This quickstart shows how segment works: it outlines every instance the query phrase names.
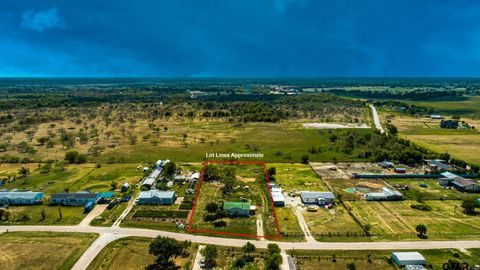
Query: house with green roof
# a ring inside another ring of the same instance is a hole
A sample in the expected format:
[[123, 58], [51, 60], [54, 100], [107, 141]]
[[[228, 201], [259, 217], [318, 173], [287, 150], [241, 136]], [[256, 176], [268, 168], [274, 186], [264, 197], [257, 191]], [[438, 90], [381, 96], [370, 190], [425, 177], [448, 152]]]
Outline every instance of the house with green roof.
[[255, 211], [255, 206], [251, 206], [250, 203], [242, 202], [224, 202], [223, 207], [223, 208], [230, 216], [235, 217], [249, 217], [251, 213], [251, 211]]

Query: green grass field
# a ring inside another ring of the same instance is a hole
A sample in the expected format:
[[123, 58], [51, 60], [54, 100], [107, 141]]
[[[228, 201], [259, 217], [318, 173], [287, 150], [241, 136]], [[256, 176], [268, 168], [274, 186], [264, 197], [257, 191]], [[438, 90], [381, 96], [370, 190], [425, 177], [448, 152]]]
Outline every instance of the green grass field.
[[382, 239], [415, 240], [419, 239], [416, 234], [415, 227], [420, 224], [427, 225], [428, 239], [441, 239], [478, 238], [480, 235], [480, 216], [469, 216], [463, 213], [463, 208], [461, 208], [461, 201], [427, 201], [424, 203], [432, 207], [432, 211], [424, 211], [413, 209], [409, 206], [419, 202], [406, 200], [407, 201], [386, 202], [348, 201], [346, 204], [363, 225], [370, 224], [372, 232], [376, 238]]
[[407, 101], [407, 103], [425, 107], [432, 108], [437, 112], [452, 115], [456, 114], [472, 118], [480, 118], [480, 96], [472, 96], [470, 97], [447, 97], [427, 100], [425, 101]]
[[292, 207], [276, 207], [276, 212], [280, 227], [281, 235], [281, 241], [304, 241], [304, 234], [299, 225], [297, 218], [294, 213]]
[[[9, 219], [0, 221], [0, 225], [74, 225], [80, 223], [86, 215], [83, 207], [73, 207], [64, 206], [60, 207], [62, 215], [62, 219], [60, 219], [59, 211], [57, 206], [49, 206], [36, 205], [32, 206], [10, 206], [7, 210], [11, 215]], [[41, 213], [43, 207], [45, 210], [46, 217], [43, 221]]]
[[0, 269], [37, 269], [41, 270], [62, 269], [66, 270], [71, 268], [80, 257], [96, 238], [97, 234], [63, 233], [31, 232], [12, 232], [0, 234], [0, 248], [2, 251], [0, 258]]
[[[320, 264], [322, 270], [333, 270], [348, 269], [348, 264], [354, 264], [355, 268], [359, 270], [382, 269], [398, 269], [398, 267], [391, 265], [389, 261], [392, 251], [380, 251], [382, 250], [368, 251], [348, 250], [342, 251], [319, 251], [296, 250], [287, 252], [297, 259], [297, 265], [299, 270], [317, 269]], [[427, 265], [431, 265], [433, 270], [442, 270], [445, 263], [450, 259], [456, 259], [469, 264], [469, 267], [480, 264], [479, 249], [473, 249], [469, 250], [465, 253], [452, 249], [444, 249], [442, 250], [420, 250], [419, 252], [425, 257]]]
[[338, 204], [331, 210], [322, 208], [315, 212], [310, 212], [304, 209], [302, 213], [312, 235], [319, 241], [355, 241], [364, 240], [364, 233], [362, 229], [349, 214], [347, 210], [342, 205]]
[[306, 190], [328, 191], [328, 190], [325, 184], [322, 180], [312, 169], [309, 165], [301, 164], [297, 163], [293, 164], [287, 163], [268, 163], [267, 167], [276, 167], [276, 182], [281, 186], [284, 191], [291, 192]]
[[[149, 254], [149, 244], [154, 240], [150, 238], [132, 237], [125, 238], [115, 241], [106, 246], [97, 256], [87, 269], [90, 270], [142, 270], [155, 261], [155, 256]], [[190, 269], [189, 266], [195, 258], [197, 246], [193, 243], [189, 250], [189, 254], [185, 257], [180, 257], [176, 259], [176, 264], [184, 269]]]

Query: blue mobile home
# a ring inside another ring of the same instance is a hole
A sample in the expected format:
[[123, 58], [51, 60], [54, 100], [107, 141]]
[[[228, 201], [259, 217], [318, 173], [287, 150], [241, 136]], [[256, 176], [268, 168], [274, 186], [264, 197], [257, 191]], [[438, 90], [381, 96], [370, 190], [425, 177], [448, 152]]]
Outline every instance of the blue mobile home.
[[28, 205], [43, 204], [44, 194], [43, 192], [20, 192], [16, 191], [18, 192], [0, 192], [0, 205]]
[[90, 202], [96, 203], [100, 198], [100, 194], [96, 193], [79, 192], [77, 193], [56, 193], [51, 196], [50, 200], [50, 204], [56, 205], [77, 206], [83, 206]]
[[167, 191], [152, 190], [148, 191], [141, 191], [137, 199], [137, 204], [154, 205], [170, 205], [174, 203], [176, 199], [176, 196], [175, 191]]

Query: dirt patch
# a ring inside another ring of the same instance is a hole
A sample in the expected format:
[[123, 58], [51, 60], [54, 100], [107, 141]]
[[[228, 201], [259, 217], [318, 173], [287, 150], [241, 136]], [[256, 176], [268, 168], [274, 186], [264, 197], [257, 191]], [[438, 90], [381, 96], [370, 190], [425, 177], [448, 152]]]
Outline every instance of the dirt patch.
[[257, 180], [254, 178], [250, 178], [246, 177], [236, 176], [236, 179], [243, 182], [247, 183], [251, 182], [255, 182]]

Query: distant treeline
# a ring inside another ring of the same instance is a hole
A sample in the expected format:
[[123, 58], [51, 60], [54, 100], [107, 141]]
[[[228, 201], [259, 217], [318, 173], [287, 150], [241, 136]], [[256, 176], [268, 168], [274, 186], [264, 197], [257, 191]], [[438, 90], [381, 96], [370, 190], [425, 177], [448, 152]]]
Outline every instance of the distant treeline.
[[435, 98], [444, 97], [450, 97], [461, 96], [466, 93], [464, 91], [442, 90], [433, 90], [399, 91], [387, 91], [389, 90], [381, 91], [355, 90], [335, 89], [330, 89], [326, 92], [333, 94], [341, 96], [345, 96], [361, 98], [378, 99], [393, 99], [416, 100], [427, 100]]

